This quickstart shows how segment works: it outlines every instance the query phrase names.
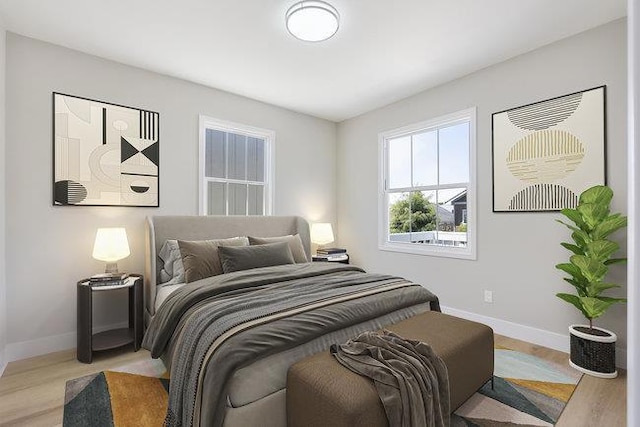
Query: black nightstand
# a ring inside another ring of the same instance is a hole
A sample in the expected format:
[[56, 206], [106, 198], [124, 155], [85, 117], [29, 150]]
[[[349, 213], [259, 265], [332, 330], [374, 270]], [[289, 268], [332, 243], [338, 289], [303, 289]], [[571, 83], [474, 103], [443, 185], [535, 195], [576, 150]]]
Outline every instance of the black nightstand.
[[[139, 275], [130, 275], [123, 285], [113, 286], [91, 286], [88, 278], [77, 282], [77, 359], [84, 363], [92, 363], [93, 352], [116, 348], [133, 343], [135, 352], [139, 350], [141, 345], [143, 334], [143, 277]], [[107, 292], [128, 287], [129, 305], [129, 327], [104, 331], [96, 334], [92, 334], [92, 307], [93, 293]]]
[[312, 257], [312, 261], [315, 262], [333, 262], [338, 263], [349, 264], [349, 255], [346, 253], [340, 253], [342, 254], [331, 255], [333, 256], [319, 255], [313, 255]]

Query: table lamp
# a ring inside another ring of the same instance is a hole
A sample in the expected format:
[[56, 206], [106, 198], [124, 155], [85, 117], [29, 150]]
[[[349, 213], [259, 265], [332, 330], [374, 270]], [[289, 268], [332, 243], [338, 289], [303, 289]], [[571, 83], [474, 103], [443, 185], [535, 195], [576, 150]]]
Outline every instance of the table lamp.
[[128, 257], [130, 253], [127, 236], [125, 228], [100, 228], [97, 230], [93, 252], [93, 258], [107, 263], [105, 273], [118, 273], [117, 261]]
[[310, 241], [320, 246], [331, 243], [335, 240], [334, 237], [332, 227], [330, 223], [314, 223], [311, 225], [310, 236]]

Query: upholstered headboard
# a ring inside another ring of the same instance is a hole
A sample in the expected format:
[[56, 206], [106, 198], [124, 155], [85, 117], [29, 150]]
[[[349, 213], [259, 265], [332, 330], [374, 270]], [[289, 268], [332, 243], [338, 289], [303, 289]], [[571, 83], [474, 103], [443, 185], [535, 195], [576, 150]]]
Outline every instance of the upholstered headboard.
[[309, 225], [305, 219], [297, 216], [153, 216], [147, 218], [146, 224], [145, 267], [145, 324], [155, 314], [155, 301], [157, 280], [162, 266], [157, 254], [167, 239], [191, 240], [202, 240], [228, 238], [239, 236], [272, 237], [293, 234], [299, 234], [303, 243], [307, 257], [311, 260]]

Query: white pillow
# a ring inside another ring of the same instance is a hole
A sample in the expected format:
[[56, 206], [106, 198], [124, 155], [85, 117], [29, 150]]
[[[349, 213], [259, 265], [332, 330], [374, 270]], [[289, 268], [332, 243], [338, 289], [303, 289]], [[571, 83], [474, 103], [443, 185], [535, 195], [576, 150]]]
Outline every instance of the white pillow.
[[163, 266], [160, 272], [158, 283], [158, 286], [177, 284], [185, 282], [184, 268], [180, 251], [177, 240], [167, 240], [163, 245], [158, 255], [163, 262]]

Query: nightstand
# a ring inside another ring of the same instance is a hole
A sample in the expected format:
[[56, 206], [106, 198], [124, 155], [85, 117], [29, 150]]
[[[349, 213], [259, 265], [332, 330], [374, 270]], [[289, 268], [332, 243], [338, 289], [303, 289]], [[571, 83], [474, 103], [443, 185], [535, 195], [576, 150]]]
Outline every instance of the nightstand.
[[338, 263], [349, 264], [349, 255], [346, 253], [339, 253], [341, 254], [329, 255], [312, 255], [312, 262], [334, 262]]
[[[143, 277], [139, 275], [131, 275], [124, 280], [124, 284], [115, 286], [91, 286], [88, 278], [77, 282], [77, 359], [84, 363], [91, 363], [94, 352], [116, 348], [133, 343], [135, 352], [139, 350], [141, 345], [143, 334]], [[128, 299], [129, 311], [128, 328], [113, 329], [94, 334], [92, 330], [93, 304], [93, 294], [113, 291], [128, 288]]]

